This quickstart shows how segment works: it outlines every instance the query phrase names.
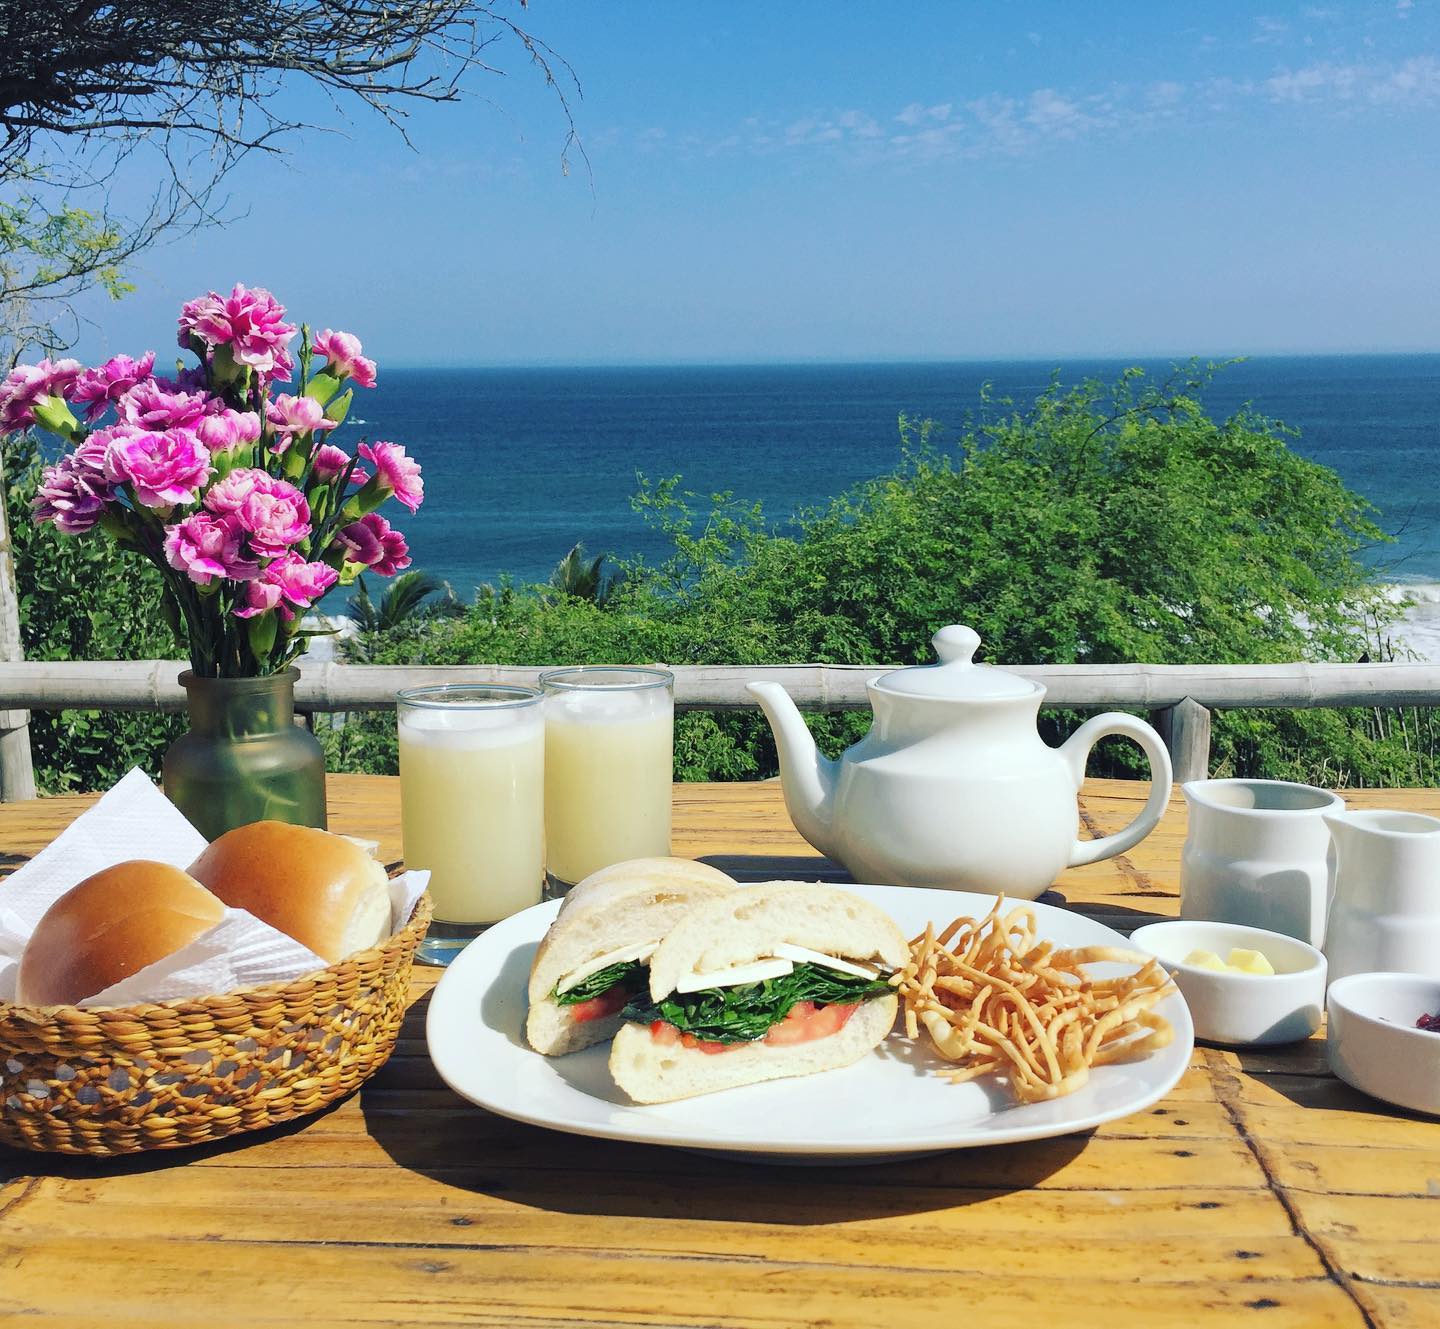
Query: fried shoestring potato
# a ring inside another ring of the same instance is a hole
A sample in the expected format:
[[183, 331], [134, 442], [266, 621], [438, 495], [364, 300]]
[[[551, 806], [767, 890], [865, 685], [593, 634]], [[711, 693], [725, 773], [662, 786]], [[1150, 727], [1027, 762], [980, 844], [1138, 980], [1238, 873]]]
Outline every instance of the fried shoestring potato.
[[[937, 934], [932, 924], [910, 944], [910, 960], [891, 980], [902, 1002], [906, 1036], [917, 1040], [923, 1030], [939, 1056], [956, 1066], [945, 1073], [957, 1084], [993, 1073], [1005, 1078], [1019, 1103], [1041, 1102], [1064, 1096], [1085, 1086], [1091, 1067], [1136, 1059], [1171, 1043], [1174, 1029], [1152, 1007], [1175, 990], [1157, 959], [1105, 945], [1059, 950], [1037, 936], [1034, 911], [1020, 905], [1002, 916], [1003, 895], [984, 918], [959, 917]], [[1091, 978], [1085, 967], [1102, 963], [1136, 965], [1134, 972], [1119, 977]]]

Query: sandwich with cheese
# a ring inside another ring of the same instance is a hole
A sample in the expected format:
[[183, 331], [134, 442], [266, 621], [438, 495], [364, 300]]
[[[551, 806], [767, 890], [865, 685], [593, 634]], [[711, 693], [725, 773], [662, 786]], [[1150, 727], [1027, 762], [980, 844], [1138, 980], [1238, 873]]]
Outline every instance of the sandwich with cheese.
[[564, 1055], [610, 1038], [622, 1023], [620, 1013], [631, 997], [648, 989], [648, 958], [671, 927], [698, 903], [737, 890], [736, 881], [717, 869], [692, 860], [660, 857], [626, 861], [598, 871], [577, 884], [567, 895], [558, 914], [539, 945], [531, 968], [526, 1036], [533, 1049], [546, 1055]]
[[614, 1038], [609, 1065], [616, 1084], [638, 1103], [664, 1102], [733, 1087], [842, 1067], [855, 1063], [883, 1041], [894, 1023], [898, 1003], [888, 977], [909, 960], [908, 942], [895, 924], [880, 908], [844, 890], [818, 885], [778, 882], [738, 890], [695, 906], [670, 930], [649, 957], [648, 987], [630, 998], [622, 1012], [625, 1023]]

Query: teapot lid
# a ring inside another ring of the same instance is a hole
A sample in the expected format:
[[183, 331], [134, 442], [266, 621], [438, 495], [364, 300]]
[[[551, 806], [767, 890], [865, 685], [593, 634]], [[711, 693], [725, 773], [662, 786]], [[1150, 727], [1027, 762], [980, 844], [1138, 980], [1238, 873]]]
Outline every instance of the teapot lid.
[[972, 660], [982, 640], [973, 629], [962, 625], [951, 625], [938, 630], [932, 638], [932, 644], [940, 661], [938, 665], [908, 667], [892, 671], [875, 680], [875, 685], [889, 692], [912, 696], [957, 701], [1007, 699], [1031, 696], [1040, 690], [1038, 685], [1025, 678]]

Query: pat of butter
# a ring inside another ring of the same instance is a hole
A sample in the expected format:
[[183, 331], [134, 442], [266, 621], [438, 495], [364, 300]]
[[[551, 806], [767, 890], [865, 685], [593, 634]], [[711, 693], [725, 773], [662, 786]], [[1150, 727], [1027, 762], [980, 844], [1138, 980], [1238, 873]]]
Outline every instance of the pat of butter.
[[1257, 950], [1238, 948], [1232, 948], [1228, 958], [1229, 967], [1233, 970], [1265, 976], [1273, 976], [1275, 972], [1273, 967], [1266, 956]]
[[694, 992], [710, 988], [731, 986], [784, 976], [793, 972], [793, 964], [789, 959], [766, 959], [721, 970], [689, 975], [679, 980], [675, 990], [680, 993]]
[[1231, 948], [1227, 962], [1213, 952], [1201, 949], [1191, 951], [1185, 958], [1185, 963], [1194, 967], [1223, 972], [1235, 972], [1261, 976], [1274, 976], [1275, 970], [1264, 954], [1253, 949]]
[[1225, 971], [1228, 967], [1218, 954], [1202, 949], [1197, 949], [1190, 952], [1185, 958], [1185, 963], [1190, 966], [1217, 971]]
[[777, 956], [799, 963], [810, 963], [826, 967], [839, 972], [862, 978], [877, 978], [880, 971], [873, 965], [850, 961], [820, 953], [805, 947], [786, 943], [777, 943], [772, 948]]
[[648, 959], [658, 946], [657, 940], [619, 948], [588, 961], [556, 984], [556, 993], [563, 993], [576, 986], [594, 974], [614, 964]]

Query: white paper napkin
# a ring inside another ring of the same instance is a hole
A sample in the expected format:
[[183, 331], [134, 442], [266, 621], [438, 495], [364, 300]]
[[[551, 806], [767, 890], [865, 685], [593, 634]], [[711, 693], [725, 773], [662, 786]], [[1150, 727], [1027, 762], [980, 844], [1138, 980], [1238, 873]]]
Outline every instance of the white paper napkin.
[[[0, 1001], [14, 1001], [20, 954], [39, 919], [58, 897], [97, 871], [139, 857], [186, 869], [206, 846], [206, 841], [141, 771], [134, 769], [42, 851], [0, 884]], [[324, 960], [295, 940], [241, 910], [227, 909], [224, 919], [190, 945], [78, 1004], [83, 1006], [120, 1005], [223, 993], [244, 987], [292, 979], [326, 966]], [[411, 871], [391, 880], [391, 935], [404, 926], [428, 883], [429, 872]]]

